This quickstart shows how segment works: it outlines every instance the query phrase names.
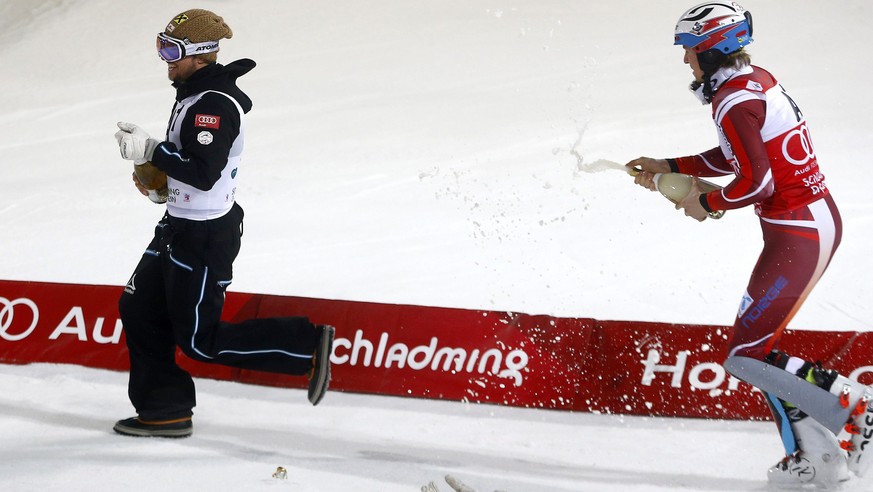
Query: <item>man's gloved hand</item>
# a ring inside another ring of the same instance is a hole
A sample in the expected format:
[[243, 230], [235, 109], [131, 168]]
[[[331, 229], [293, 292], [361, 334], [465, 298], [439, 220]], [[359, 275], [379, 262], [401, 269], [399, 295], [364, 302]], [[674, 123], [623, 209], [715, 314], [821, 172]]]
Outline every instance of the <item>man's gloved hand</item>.
[[161, 142], [155, 139], [151, 138], [147, 132], [135, 124], [123, 122], [118, 122], [117, 124], [119, 131], [115, 133], [115, 137], [118, 143], [122, 159], [138, 161], [139, 163], [151, 160], [155, 149]]

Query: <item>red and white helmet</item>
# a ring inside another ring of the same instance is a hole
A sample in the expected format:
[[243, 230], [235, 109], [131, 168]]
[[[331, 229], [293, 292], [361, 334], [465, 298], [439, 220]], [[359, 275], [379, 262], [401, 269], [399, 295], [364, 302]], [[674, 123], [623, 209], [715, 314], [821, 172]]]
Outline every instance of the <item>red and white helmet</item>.
[[698, 53], [702, 53], [713, 50], [724, 55], [732, 53], [739, 50], [752, 42], [752, 15], [736, 2], [718, 1], [710, 1], [698, 5], [685, 12], [680, 18], [675, 28], [674, 45], [681, 45], [687, 48], [691, 48]]

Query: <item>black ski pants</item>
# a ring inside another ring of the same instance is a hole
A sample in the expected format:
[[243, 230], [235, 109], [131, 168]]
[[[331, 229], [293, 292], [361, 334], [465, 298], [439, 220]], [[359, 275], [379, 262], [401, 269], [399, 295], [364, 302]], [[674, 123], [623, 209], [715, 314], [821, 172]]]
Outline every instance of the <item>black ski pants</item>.
[[237, 323], [228, 323], [220, 320], [227, 287], [232, 281], [232, 264], [240, 249], [243, 211], [236, 203], [228, 213], [217, 219], [206, 221], [193, 221], [165, 215], [156, 227], [154, 237], [140, 260], [119, 301], [119, 309], [130, 357], [129, 397], [140, 418], [147, 420], [160, 420], [191, 416], [196, 402], [192, 377], [176, 364], [176, 346], [191, 359], [246, 369], [302, 376], [310, 371], [317, 338], [314, 326], [304, 317], [253, 319]]

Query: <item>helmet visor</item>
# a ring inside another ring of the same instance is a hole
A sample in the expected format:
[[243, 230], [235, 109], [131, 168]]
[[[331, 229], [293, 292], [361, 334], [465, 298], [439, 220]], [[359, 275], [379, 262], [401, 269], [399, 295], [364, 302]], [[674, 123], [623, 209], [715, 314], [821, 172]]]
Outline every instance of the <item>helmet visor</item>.
[[686, 33], [679, 33], [675, 34], [674, 39], [674, 45], [680, 45], [687, 48], [693, 48], [702, 42], [706, 41], [706, 38], [702, 36], [698, 36], [690, 33], [684, 32]]
[[745, 18], [743, 21], [715, 29], [700, 35], [698, 35], [688, 32], [677, 32], [674, 36], [674, 45], [680, 45], [687, 48], [691, 48], [698, 52], [702, 52], [713, 49], [726, 54], [732, 53], [751, 43], [753, 40], [751, 36], [751, 29]]

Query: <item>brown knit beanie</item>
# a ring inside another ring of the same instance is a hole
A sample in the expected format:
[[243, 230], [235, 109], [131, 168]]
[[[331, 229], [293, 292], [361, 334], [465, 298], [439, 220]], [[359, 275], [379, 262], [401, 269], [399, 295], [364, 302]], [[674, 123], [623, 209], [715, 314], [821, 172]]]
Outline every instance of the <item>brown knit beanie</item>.
[[164, 32], [168, 36], [176, 39], [189, 41], [195, 43], [210, 41], [218, 41], [224, 38], [231, 38], [233, 34], [231, 29], [224, 21], [222, 17], [210, 11], [202, 9], [190, 9], [174, 17], [168, 24]]

